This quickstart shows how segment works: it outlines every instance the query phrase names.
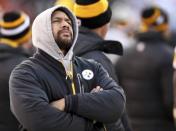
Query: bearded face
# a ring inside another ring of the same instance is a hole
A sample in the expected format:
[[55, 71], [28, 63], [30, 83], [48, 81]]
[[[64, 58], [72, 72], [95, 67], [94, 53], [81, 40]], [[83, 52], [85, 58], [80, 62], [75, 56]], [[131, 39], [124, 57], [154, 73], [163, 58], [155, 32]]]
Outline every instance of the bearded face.
[[67, 51], [68, 53], [68, 51], [72, 45], [73, 41], [73, 33], [71, 20], [69, 18], [64, 12], [60, 11], [55, 11], [52, 15], [51, 22], [52, 20], [52, 29], [54, 37], [55, 40], [60, 49], [66, 53]]
[[73, 40], [72, 35], [72, 33], [68, 30], [64, 29], [60, 31], [58, 31], [57, 36], [55, 39], [55, 40], [57, 44], [61, 50], [65, 50], [67, 52], [70, 48], [72, 45], [72, 40], [73, 42], [72, 38]]

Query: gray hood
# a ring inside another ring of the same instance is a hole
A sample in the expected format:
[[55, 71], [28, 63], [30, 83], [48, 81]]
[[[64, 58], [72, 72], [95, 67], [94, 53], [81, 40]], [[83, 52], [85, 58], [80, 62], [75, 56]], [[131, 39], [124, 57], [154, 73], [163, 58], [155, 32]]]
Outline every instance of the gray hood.
[[[43, 12], [36, 17], [33, 23], [32, 30], [32, 41], [34, 46], [42, 50], [48, 54], [55, 59], [62, 62], [66, 70], [67, 70], [69, 65], [72, 60], [73, 54], [73, 48], [75, 45], [77, 39], [78, 31], [78, 27], [77, 23], [76, 18], [71, 12], [69, 9], [63, 6], [55, 6], [53, 7], [48, 9]], [[65, 56], [64, 55], [56, 43], [52, 32], [51, 21], [51, 16], [54, 11], [56, 10], [59, 9], [66, 13], [69, 17], [71, 20], [73, 24], [73, 41], [72, 46]]]

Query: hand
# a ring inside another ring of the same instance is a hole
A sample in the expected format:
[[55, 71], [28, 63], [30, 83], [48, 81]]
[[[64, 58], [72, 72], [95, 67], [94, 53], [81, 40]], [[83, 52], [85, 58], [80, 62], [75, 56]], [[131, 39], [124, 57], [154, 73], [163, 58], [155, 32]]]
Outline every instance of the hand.
[[64, 111], [65, 107], [65, 99], [63, 98], [58, 100], [57, 100], [50, 103], [50, 105], [60, 110], [60, 111]]
[[103, 91], [103, 87], [102, 89], [100, 86], [96, 86], [98, 87], [92, 89], [90, 93], [93, 93]]

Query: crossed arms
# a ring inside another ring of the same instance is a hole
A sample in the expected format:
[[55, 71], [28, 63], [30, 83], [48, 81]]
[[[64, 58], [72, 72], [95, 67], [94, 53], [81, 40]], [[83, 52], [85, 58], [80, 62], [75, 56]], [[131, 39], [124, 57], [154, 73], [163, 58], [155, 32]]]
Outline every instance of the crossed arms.
[[108, 123], [114, 122], [121, 117], [124, 110], [125, 103], [125, 99], [122, 90], [118, 88], [115, 82], [107, 76], [107, 73], [103, 70], [101, 66], [100, 67], [97, 76], [98, 79], [97, 82], [100, 86], [92, 90], [92, 92], [88, 93], [72, 95], [68, 95], [61, 99], [57, 101], [51, 103], [48, 98], [47, 93], [43, 89], [38, 81], [36, 76], [31, 70], [27, 68], [25, 69], [20, 67], [15, 69], [12, 74], [10, 80], [10, 95], [11, 105], [12, 111], [21, 124], [28, 130], [33, 131], [50, 131], [48, 130], [57, 131], [68, 131], [79, 130], [83, 131], [87, 130], [91, 130], [92, 126], [92, 121], [95, 120], [99, 122]]

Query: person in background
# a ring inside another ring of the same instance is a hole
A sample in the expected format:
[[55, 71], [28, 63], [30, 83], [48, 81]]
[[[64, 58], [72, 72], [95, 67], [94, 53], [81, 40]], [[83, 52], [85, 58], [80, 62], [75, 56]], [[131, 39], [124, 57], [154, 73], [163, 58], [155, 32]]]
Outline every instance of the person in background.
[[[123, 51], [121, 43], [117, 41], [107, 40], [104, 39], [109, 28], [109, 24], [111, 19], [112, 13], [110, 6], [107, 0], [96, 0], [98, 1], [92, 0], [76, 0], [74, 6], [73, 11], [78, 19], [79, 20], [80, 28], [77, 44], [74, 46], [75, 55], [86, 58], [87, 59], [92, 59], [102, 64], [103, 66], [107, 71], [111, 78], [112, 77], [118, 84], [118, 79], [115, 73], [114, 67], [113, 66], [110, 60], [105, 54], [105, 53], [109, 54], [122, 55]], [[131, 127], [126, 113], [126, 111], [121, 118], [122, 119], [120, 119], [114, 123], [108, 124], [106, 126], [107, 130], [114, 131], [131, 131]]]
[[169, 31], [169, 27], [168, 23], [169, 19], [165, 11], [160, 8], [155, 6], [151, 6], [143, 9], [141, 13], [141, 27], [139, 31], [136, 35], [137, 41], [135, 46], [125, 51], [123, 56], [119, 59], [116, 64], [116, 69], [120, 84], [124, 89], [126, 93], [127, 99], [127, 109], [134, 131], [174, 131], [174, 125], [172, 112], [173, 106], [173, 85], [172, 81], [173, 71], [172, 65], [173, 57], [173, 48], [166, 42], [167, 32]]
[[[135, 42], [134, 35], [136, 31], [138, 24], [139, 24], [138, 19], [139, 19], [137, 15], [136, 16], [137, 12], [134, 9], [129, 6], [128, 5], [118, 1], [115, 1], [111, 3], [112, 15], [111, 21], [110, 22], [110, 26], [105, 37], [106, 40], [116, 40], [122, 43], [123, 48], [123, 52], [125, 52], [126, 49], [132, 47]], [[113, 65], [115, 64], [120, 56], [112, 54], [106, 54], [111, 61], [112, 61]]]
[[77, 40], [78, 31], [78, 27], [76, 18], [69, 9], [63, 6], [55, 6], [46, 10], [37, 16], [34, 21], [32, 27], [32, 42], [37, 49], [37, 50], [34, 56], [25, 61], [15, 68], [12, 73], [10, 79], [10, 98], [12, 111], [17, 119], [18, 119], [24, 130], [31, 131], [101, 131], [105, 129], [104, 125], [101, 123], [109, 123], [117, 121], [120, 118], [124, 111], [126, 101], [125, 100], [125, 96], [123, 91], [112, 78], [110, 78], [105, 70], [99, 63], [74, 56], [73, 49]]
[[25, 50], [23, 47], [31, 38], [31, 34], [30, 19], [28, 15], [23, 12], [19, 11], [8, 11], [10, 12], [5, 12], [2, 14], [2, 18], [0, 22], [0, 131], [18, 131], [19, 122], [18, 124], [18, 122], [13, 115], [10, 110], [9, 89], [9, 80], [10, 74], [13, 68], [18, 64], [27, 58], [29, 55]]

